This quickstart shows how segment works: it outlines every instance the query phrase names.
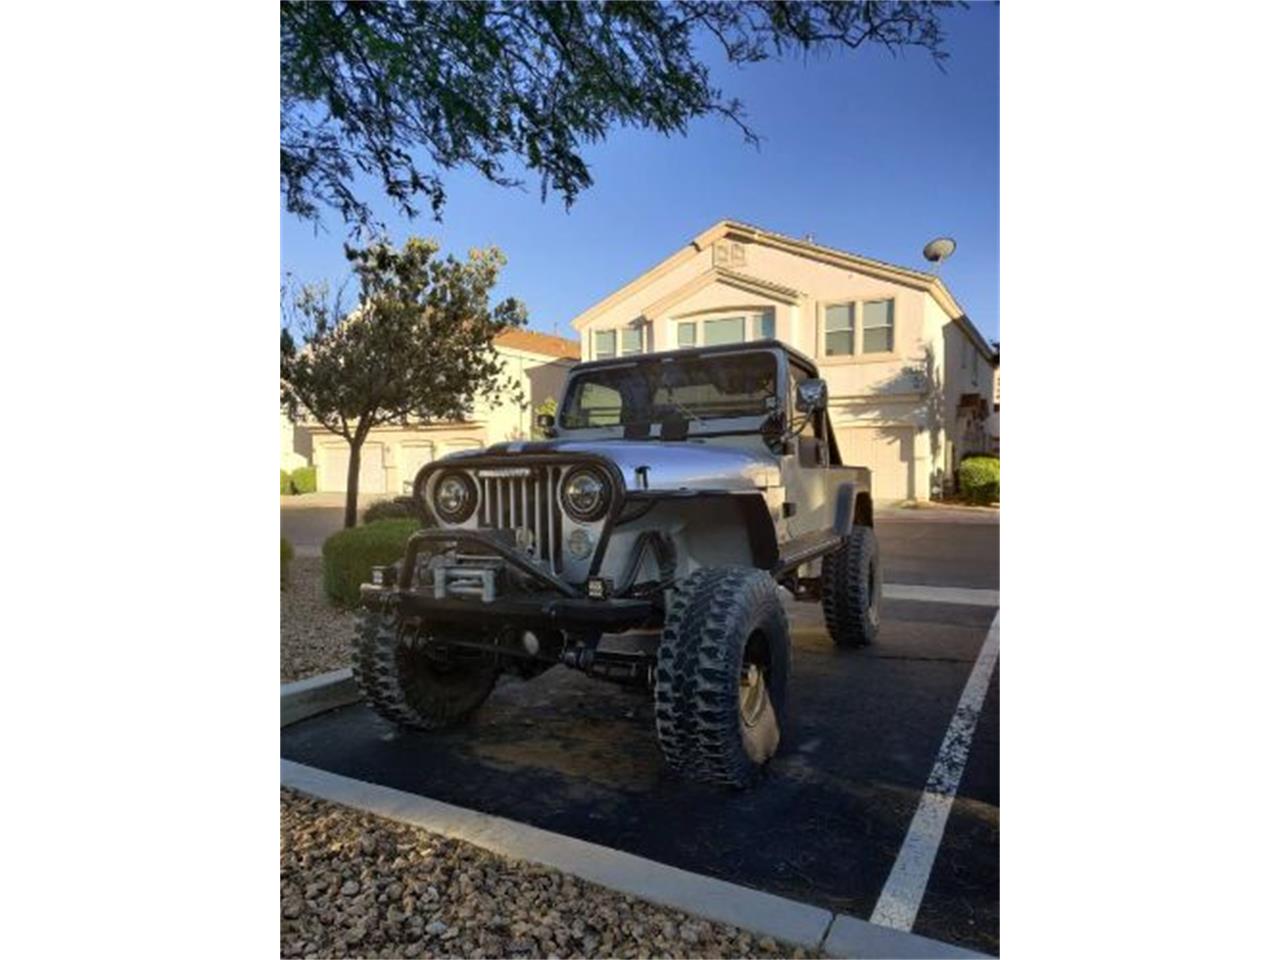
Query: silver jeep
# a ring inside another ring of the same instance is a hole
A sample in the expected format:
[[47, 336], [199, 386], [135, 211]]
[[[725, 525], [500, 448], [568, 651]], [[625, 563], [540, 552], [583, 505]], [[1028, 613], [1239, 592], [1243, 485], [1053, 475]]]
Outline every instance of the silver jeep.
[[376, 569], [365, 586], [354, 655], [354, 674], [370, 705], [382, 716], [413, 729], [435, 729], [459, 721], [481, 706], [503, 670], [529, 678], [557, 664], [653, 691], [657, 736], [669, 766], [697, 779], [746, 787], [759, 776], [785, 732], [786, 697], [791, 660], [789, 630], [778, 586], [804, 601], [821, 602], [830, 639], [840, 648], [867, 644], [878, 630], [881, 579], [868, 469], [843, 465], [828, 416], [826, 387], [811, 360], [777, 341], [758, 342], [639, 355], [579, 364], [569, 374], [557, 417], [539, 418], [545, 441], [504, 443], [427, 464], [414, 480], [413, 498], [428, 523], [411, 537], [399, 564]]

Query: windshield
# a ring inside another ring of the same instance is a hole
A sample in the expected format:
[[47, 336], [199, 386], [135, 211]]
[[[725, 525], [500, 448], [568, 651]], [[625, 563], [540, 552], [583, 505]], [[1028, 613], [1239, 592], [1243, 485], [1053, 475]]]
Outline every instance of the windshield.
[[560, 423], [567, 429], [654, 423], [673, 418], [696, 421], [713, 418], [763, 416], [777, 408], [777, 361], [772, 353], [758, 352], [652, 361], [645, 361], [584, 371], [571, 378]]

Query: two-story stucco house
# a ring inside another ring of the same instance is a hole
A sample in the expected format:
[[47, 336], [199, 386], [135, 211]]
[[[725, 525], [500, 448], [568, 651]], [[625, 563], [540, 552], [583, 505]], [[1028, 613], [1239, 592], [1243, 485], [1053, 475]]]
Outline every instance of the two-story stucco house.
[[[422, 465], [454, 451], [481, 447], [504, 441], [531, 437], [535, 407], [549, 398], [558, 400], [568, 371], [580, 356], [577, 342], [523, 329], [505, 331], [494, 339], [494, 349], [503, 364], [504, 375], [521, 385], [522, 399], [511, 396], [493, 404], [477, 401], [474, 417], [464, 422], [427, 423], [408, 426], [386, 425], [373, 429], [362, 447], [359, 488], [362, 494], [400, 494]], [[350, 448], [345, 440], [315, 423], [299, 424], [294, 445], [298, 456], [309, 457], [317, 469], [317, 490], [324, 492], [345, 492]]]
[[642, 275], [585, 311], [572, 322], [581, 335], [585, 359], [766, 338], [782, 340], [816, 360], [828, 384], [831, 416], [844, 462], [872, 467], [875, 496], [882, 501], [936, 497], [949, 487], [957, 464], [965, 454], [990, 451], [990, 437], [986, 425], [992, 406], [994, 352], [938, 277], [768, 231], [736, 221], [721, 221]]

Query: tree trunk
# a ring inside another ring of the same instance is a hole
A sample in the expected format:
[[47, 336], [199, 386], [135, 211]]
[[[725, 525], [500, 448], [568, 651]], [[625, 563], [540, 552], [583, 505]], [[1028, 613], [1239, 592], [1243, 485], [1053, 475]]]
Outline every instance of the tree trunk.
[[351, 528], [357, 525], [357, 505], [361, 452], [363, 437], [349, 439], [350, 449], [346, 490], [346, 497], [344, 523], [344, 528]]

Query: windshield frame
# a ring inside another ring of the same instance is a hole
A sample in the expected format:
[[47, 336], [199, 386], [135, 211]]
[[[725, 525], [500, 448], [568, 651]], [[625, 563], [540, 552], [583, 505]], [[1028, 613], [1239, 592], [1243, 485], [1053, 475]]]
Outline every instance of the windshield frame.
[[[585, 364], [571, 371], [565, 383], [556, 415], [557, 434], [579, 437], [623, 438], [626, 431], [626, 424], [583, 426], [566, 426], [564, 420], [567, 409], [567, 402], [577, 378], [605, 369], [618, 369], [650, 364], [672, 363], [687, 358], [704, 358], [731, 362], [733, 357], [745, 354], [769, 354], [775, 365], [775, 409], [761, 414], [725, 417], [699, 415], [688, 420], [689, 436], [719, 436], [733, 434], [759, 434], [770, 420], [789, 410], [791, 382], [787, 351], [748, 342], [731, 349], [716, 348], [712, 350], [698, 349], [636, 355]], [[661, 421], [650, 422], [649, 434], [656, 439], [661, 434]]]

